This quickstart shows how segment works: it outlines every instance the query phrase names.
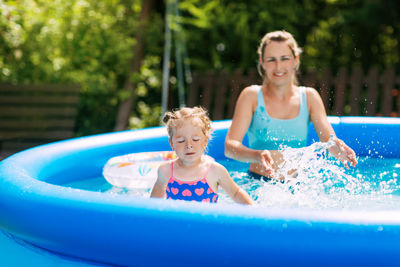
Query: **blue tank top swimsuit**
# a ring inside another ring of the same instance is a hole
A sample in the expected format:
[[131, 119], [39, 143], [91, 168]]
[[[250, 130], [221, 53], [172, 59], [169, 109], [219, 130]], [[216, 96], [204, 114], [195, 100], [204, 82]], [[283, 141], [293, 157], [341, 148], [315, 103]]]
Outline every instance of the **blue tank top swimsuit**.
[[257, 106], [247, 133], [248, 135], [249, 147], [253, 149], [262, 150], [277, 150], [284, 146], [288, 146], [293, 148], [297, 148], [306, 146], [307, 140], [309, 121], [309, 113], [307, 104], [306, 87], [299, 87], [300, 95], [300, 106], [298, 116], [292, 119], [278, 119], [270, 117], [266, 110], [263, 94], [260, 86], [258, 86], [257, 101]]
[[209, 185], [206, 178], [208, 171], [204, 177], [194, 181], [186, 182], [188, 181], [183, 181], [176, 179], [173, 175], [173, 162], [171, 162], [171, 175], [168, 182], [166, 189], [166, 198], [169, 199], [191, 201], [205, 202], [216, 203], [218, 200], [218, 194], [213, 191]]

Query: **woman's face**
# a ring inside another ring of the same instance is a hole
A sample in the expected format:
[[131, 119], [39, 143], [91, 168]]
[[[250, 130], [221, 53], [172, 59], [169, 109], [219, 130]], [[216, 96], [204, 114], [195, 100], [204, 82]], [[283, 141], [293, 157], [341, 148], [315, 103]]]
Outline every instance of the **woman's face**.
[[299, 59], [293, 55], [292, 51], [286, 43], [284, 42], [271, 41], [266, 47], [264, 51], [264, 57], [262, 62], [262, 66], [264, 70], [267, 81], [276, 85], [292, 84], [295, 77], [295, 74]]

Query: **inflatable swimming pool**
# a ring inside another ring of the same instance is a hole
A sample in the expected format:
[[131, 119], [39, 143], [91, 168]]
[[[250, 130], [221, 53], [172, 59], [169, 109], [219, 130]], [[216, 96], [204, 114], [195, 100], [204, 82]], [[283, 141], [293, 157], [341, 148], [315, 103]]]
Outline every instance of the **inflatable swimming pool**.
[[[135, 152], [169, 150], [165, 128], [141, 129], [74, 139], [41, 146], [18, 153], [0, 162], [0, 226], [6, 234], [40, 249], [83, 263], [107, 265], [133, 266], [255, 266], [278, 265], [282, 266], [301, 265], [314, 266], [339, 265], [398, 266], [400, 251], [400, 209], [387, 211], [327, 210], [323, 212], [303, 209], [270, 209], [223, 204], [218, 205], [149, 199], [120, 194], [109, 194], [69, 188], [57, 185], [101, 176], [102, 169], [107, 160], [116, 156]], [[361, 156], [400, 158], [400, 118], [329, 117], [338, 136], [343, 139]], [[223, 143], [230, 120], [213, 123], [214, 137], [209, 146], [209, 154], [218, 160], [223, 158]], [[317, 136], [310, 126], [309, 144]]]

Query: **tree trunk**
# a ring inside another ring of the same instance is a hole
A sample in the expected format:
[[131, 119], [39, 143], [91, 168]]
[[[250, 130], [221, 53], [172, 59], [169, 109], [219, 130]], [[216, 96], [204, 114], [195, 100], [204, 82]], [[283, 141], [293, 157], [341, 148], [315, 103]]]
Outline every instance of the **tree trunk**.
[[142, 0], [142, 7], [138, 29], [136, 39], [136, 44], [133, 48], [133, 56], [129, 66], [128, 73], [124, 86], [123, 90], [129, 93], [129, 97], [121, 102], [118, 112], [114, 129], [114, 131], [119, 131], [124, 130], [127, 128], [131, 111], [134, 104], [136, 100], [136, 88], [137, 84], [131, 81], [131, 73], [138, 73], [140, 70], [144, 56], [145, 38], [145, 30], [147, 21], [151, 13], [153, 4], [153, 0]]

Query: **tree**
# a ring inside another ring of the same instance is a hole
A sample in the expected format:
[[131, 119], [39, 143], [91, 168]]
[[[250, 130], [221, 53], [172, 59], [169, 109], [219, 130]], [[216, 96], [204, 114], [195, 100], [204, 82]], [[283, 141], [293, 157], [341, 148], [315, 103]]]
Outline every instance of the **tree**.
[[129, 120], [132, 108], [135, 104], [136, 96], [137, 79], [134, 78], [140, 73], [140, 70], [144, 56], [145, 51], [144, 49], [145, 45], [145, 41], [146, 25], [147, 24], [152, 11], [153, 0], [143, 0], [141, 8], [142, 9], [137, 28], [138, 28], [136, 35], [136, 43], [133, 47], [133, 56], [130, 62], [128, 70], [128, 74], [125, 81], [123, 90], [126, 92], [128, 97], [121, 102], [119, 108], [114, 129], [116, 131], [125, 130], [128, 125]]

